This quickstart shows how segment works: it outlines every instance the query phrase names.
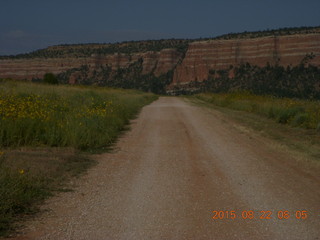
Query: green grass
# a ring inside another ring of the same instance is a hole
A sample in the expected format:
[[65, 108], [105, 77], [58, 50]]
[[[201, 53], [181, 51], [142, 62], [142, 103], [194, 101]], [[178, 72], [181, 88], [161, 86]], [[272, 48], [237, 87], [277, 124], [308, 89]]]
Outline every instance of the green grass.
[[259, 96], [243, 93], [235, 93], [233, 94], [203, 94], [195, 95], [189, 98], [193, 103], [210, 109], [214, 109], [220, 112], [231, 120], [232, 124], [243, 133], [245, 128], [245, 133], [249, 133], [249, 136], [261, 136], [271, 140], [273, 146], [280, 149], [299, 161], [306, 162], [312, 170], [315, 165], [315, 169], [319, 167], [320, 161], [320, 145], [319, 110], [319, 101], [296, 100], [292, 99], [277, 98], [266, 96]]
[[2, 82], [0, 86], [0, 147], [16, 147], [28, 145], [37, 146], [74, 147], [78, 149], [99, 148], [110, 145], [119, 133], [132, 117], [136, 115], [140, 108], [156, 99], [156, 95], [134, 91], [87, 87], [56, 86], [42, 85], [26, 83], [12, 82]]
[[16, 81], [0, 80], [0, 236], [9, 236], [16, 228], [18, 223], [28, 215], [37, 211], [39, 204], [44, 199], [50, 196], [57, 191], [70, 191], [69, 187], [65, 184], [67, 180], [84, 172], [95, 163], [88, 155], [89, 150], [94, 152], [104, 149], [108, 149], [120, 133], [143, 106], [157, 99], [156, 95], [129, 90], [74, 86], [57, 86], [28, 83]]
[[302, 100], [286, 98], [278, 98], [271, 96], [260, 96], [242, 92], [243, 93], [215, 94], [200, 94], [196, 95], [196, 98], [219, 106], [256, 114], [272, 119], [279, 123], [309, 129], [315, 129], [320, 131], [320, 101], [312, 100]]

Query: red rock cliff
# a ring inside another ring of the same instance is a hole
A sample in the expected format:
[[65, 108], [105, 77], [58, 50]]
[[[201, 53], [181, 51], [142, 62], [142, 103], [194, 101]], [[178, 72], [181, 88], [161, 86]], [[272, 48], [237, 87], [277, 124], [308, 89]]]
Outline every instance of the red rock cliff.
[[111, 67], [113, 71], [114, 71], [120, 68], [125, 68], [139, 59], [143, 60], [143, 67], [142, 74], [147, 74], [152, 72], [157, 76], [164, 74], [171, 70], [173, 70], [182, 57], [182, 54], [173, 49], [164, 49], [158, 52], [150, 52], [131, 54], [132, 55], [124, 54], [100, 55], [92, 55], [91, 57], [73, 58], [47, 58], [19, 59], [14, 59], [0, 60], [0, 78], [26, 79], [30, 80], [33, 78], [42, 78], [45, 73], [51, 72], [55, 74], [63, 72], [73, 68], [78, 68], [83, 65], [87, 65], [92, 69], [96, 68], [102, 65]]
[[202, 81], [208, 78], [209, 69], [221, 70], [219, 69], [228, 69], [231, 65], [235, 66], [247, 62], [253, 65], [264, 66], [268, 63], [273, 64], [277, 63], [283, 66], [294, 65], [299, 64], [306, 55], [311, 53], [315, 54], [315, 58], [309, 62], [314, 65], [320, 66], [320, 33], [315, 34], [299, 35], [293, 35], [274, 37], [265, 37], [250, 39], [218, 40], [214, 40], [195, 42], [190, 44], [186, 55], [181, 64], [178, 65], [174, 73], [173, 85], [187, 83], [193, 81]]
[[88, 63], [88, 59], [84, 58], [51, 58], [49, 59], [39, 58], [37, 59], [16, 59], [0, 60], [0, 78], [26, 79], [30, 80], [33, 78], [42, 78], [45, 73], [51, 72], [55, 74], [65, 71], [69, 69], [79, 67]]
[[157, 76], [164, 74], [171, 70], [174, 70], [173, 85], [180, 83], [187, 83], [193, 81], [202, 81], [208, 78], [209, 70], [229, 69], [230, 65], [234, 66], [247, 62], [253, 65], [263, 66], [268, 63], [273, 64], [277, 63], [284, 66], [299, 64], [304, 57], [308, 54], [313, 53], [316, 57], [309, 62], [314, 65], [320, 66], [320, 33], [313, 33], [311, 34], [290, 35], [274, 37], [266, 37], [226, 40], [213, 40], [194, 42], [190, 44], [184, 58], [181, 53], [174, 49], [164, 49], [158, 52], [153, 51], [130, 54], [91, 55], [91, 57], [47, 58], [14, 59], [0, 60], [0, 78], [28, 79], [37, 78], [42, 78], [45, 73], [50, 72], [57, 74], [73, 68], [78, 68], [82, 65], [88, 65], [91, 70], [103, 66], [109, 66], [114, 71], [120, 68], [125, 68], [129, 66], [140, 59], [143, 59], [142, 68], [142, 74], [154, 73]]

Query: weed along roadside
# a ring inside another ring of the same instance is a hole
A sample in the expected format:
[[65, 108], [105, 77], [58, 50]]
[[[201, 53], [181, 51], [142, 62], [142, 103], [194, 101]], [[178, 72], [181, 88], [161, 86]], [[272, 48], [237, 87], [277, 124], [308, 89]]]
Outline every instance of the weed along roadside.
[[260, 135], [275, 140], [279, 148], [284, 148], [295, 156], [299, 155], [299, 158], [308, 161], [312, 159], [313, 163], [320, 164], [320, 104], [319, 100], [305, 100], [299, 99], [279, 98], [271, 96], [263, 96], [255, 95], [244, 92], [236, 93], [216, 93], [198, 94], [187, 98], [196, 104], [215, 109], [222, 113], [227, 115], [228, 119], [233, 119], [238, 128], [242, 131], [258, 133]]
[[0, 87], [0, 236], [7, 236], [14, 231], [20, 219], [31, 213], [36, 212], [37, 204], [57, 191], [67, 191], [66, 180], [83, 173], [89, 167], [95, 163], [90, 157], [89, 152], [108, 148], [115, 140], [119, 134], [144, 105], [148, 104], [157, 99], [156, 95], [141, 92], [134, 90], [126, 90], [102, 88], [86, 87], [57, 86], [26, 83], [6, 80], [2, 80]]
[[212, 94], [200, 94], [196, 95], [196, 98], [215, 105], [232, 109], [257, 114], [272, 119], [276, 120], [277, 123], [286, 124], [296, 127], [300, 127], [308, 129], [314, 129], [320, 132], [320, 101], [314, 100], [304, 100], [288, 98], [279, 98], [271, 96], [259, 96], [244, 92], [240, 93]]

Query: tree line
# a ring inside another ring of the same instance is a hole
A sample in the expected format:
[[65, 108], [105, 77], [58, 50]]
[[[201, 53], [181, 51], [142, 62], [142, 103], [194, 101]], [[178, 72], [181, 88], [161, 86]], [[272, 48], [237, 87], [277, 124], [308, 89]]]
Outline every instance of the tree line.
[[289, 66], [285, 67], [278, 65], [272, 66], [269, 64], [263, 67], [252, 65], [247, 63], [231, 69], [234, 73], [234, 77], [229, 77], [229, 70], [211, 70], [208, 79], [203, 82], [194, 82], [190, 84], [199, 91], [204, 92], [210, 92], [219, 93], [223, 92], [248, 91], [254, 94], [263, 95], [271, 95], [279, 97], [299, 98], [308, 99], [320, 99], [320, 68], [307, 64], [301, 64], [297, 66]]
[[152, 92], [158, 94], [165, 94], [167, 86], [172, 82], [173, 74], [173, 70], [159, 76], [156, 76], [152, 73], [146, 74], [142, 74], [143, 66], [143, 59], [141, 58], [135, 62], [125, 68], [119, 68], [113, 72], [111, 66], [101, 66], [97, 68], [93, 69], [86, 65], [76, 68], [70, 69], [66, 71], [56, 75], [56, 77], [59, 83], [68, 84], [71, 77], [74, 73], [76, 76], [76, 84], [88, 85], [105, 86], [118, 88], [133, 89], [141, 90], [147, 92]]
[[55, 46], [44, 49], [37, 50], [29, 53], [7, 56], [0, 56], [0, 59], [20, 59], [43, 58], [58, 58], [73, 57], [77, 58], [82, 57], [89, 57], [94, 54], [102, 55], [106, 55], [120, 53], [126, 54], [128, 55], [140, 52], [155, 51], [160, 51], [169, 48], [173, 48], [180, 52], [184, 54], [187, 50], [190, 40], [182, 39], [164, 39], [160, 40], [136, 41], [117, 43], [111, 44], [82, 44], [66, 45]]

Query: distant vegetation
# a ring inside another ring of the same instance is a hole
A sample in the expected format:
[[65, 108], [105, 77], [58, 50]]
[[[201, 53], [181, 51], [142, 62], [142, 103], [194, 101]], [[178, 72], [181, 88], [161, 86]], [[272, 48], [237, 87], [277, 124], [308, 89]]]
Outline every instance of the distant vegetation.
[[228, 76], [229, 72], [222, 70], [216, 71], [212, 69], [208, 80], [204, 81], [201, 85], [202, 91], [208, 91], [217, 93], [222, 92], [230, 92], [242, 90], [250, 91], [254, 94], [263, 95], [271, 95], [279, 97], [301, 98], [310, 99], [320, 99], [320, 69], [314, 66], [301, 64], [297, 66], [293, 67], [288, 66], [287, 68], [278, 65], [274, 66], [268, 65], [264, 67], [253, 66], [247, 63], [234, 68], [234, 79]]
[[140, 59], [126, 68], [120, 68], [115, 71], [112, 71], [110, 66], [101, 66], [93, 71], [86, 65], [84, 65], [79, 68], [74, 68], [66, 71], [57, 75], [58, 82], [67, 84], [72, 74], [76, 73], [77, 79], [77, 84], [88, 85], [93, 85], [129, 89], [135, 89], [147, 92], [152, 92], [158, 94], [165, 94], [166, 90], [165, 91], [166, 86], [170, 84], [172, 80], [173, 74], [172, 70], [164, 74], [157, 77], [152, 73], [142, 75], [142, 64], [144, 60]]
[[225, 34], [211, 39], [219, 39], [223, 40], [232, 39], [253, 38], [263, 37], [270, 36], [280, 36], [287, 35], [302, 34], [306, 34], [319, 33], [320, 31], [320, 26], [316, 26], [318, 27], [294, 27], [290, 28], [270, 29], [259, 31], [247, 32], [247, 31], [240, 33], [231, 33]]
[[8, 56], [0, 56], [0, 59], [9, 59], [32, 58], [51, 58], [80, 57], [88, 57], [94, 54], [109, 55], [107, 54], [123, 53], [128, 55], [140, 52], [157, 51], [168, 48], [172, 48], [177, 49], [180, 53], [185, 53], [190, 42], [198, 41], [220, 39], [252, 38], [268, 36], [277, 36], [299, 34], [303, 34], [320, 33], [320, 26], [316, 27], [305, 27], [283, 28], [271, 30], [248, 32], [247, 31], [240, 33], [230, 33], [215, 37], [209, 38], [187, 39], [165, 39], [157, 40], [135, 41], [131, 41], [118, 43], [100, 44], [95, 43], [83, 44], [68, 44], [53, 46], [28, 53]]
[[236, 67], [230, 66], [229, 69], [223, 70], [210, 69], [208, 79], [201, 82], [195, 81], [180, 86], [176, 86], [172, 93], [177, 95], [182, 94], [192, 94], [201, 92], [222, 93], [230, 93], [246, 91], [258, 95], [271, 95], [277, 97], [281, 97], [305, 99], [320, 99], [320, 68], [307, 63], [309, 59], [313, 58], [313, 54], [308, 54], [301, 62], [299, 65], [293, 67], [291, 66], [285, 67], [278, 65], [271, 66], [270, 63], [263, 67], [252, 65], [248, 63], [240, 65]]
[[49, 47], [45, 49], [38, 50], [33, 52], [24, 54], [20, 54], [13, 56], [0, 56], [0, 59], [8, 59], [12, 58], [16, 59], [25, 58], [50, 58], [79, 57], [89, 57], [93, 54], [99, 54], [103, 55], [114, 54], [119, 53], [128, 54], [128, 55], [140, 52], [155, 51], [161, 51], [162, 49], [173, 48], [178, 50], [179, 52], [184, 53], [186, 52], [190, 40], [178, 39], [168, 39], [166, 40], [160, 40], [138, 41], [134, 41], [118, 43], [110, 44], [68, 44]]

